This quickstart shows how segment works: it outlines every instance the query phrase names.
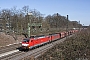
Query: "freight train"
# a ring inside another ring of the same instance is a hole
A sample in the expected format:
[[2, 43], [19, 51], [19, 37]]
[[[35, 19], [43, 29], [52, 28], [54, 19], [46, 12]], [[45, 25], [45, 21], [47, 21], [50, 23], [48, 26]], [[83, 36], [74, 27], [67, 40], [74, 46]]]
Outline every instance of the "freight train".
[[45, 35], [36, 36], [32, 36], [29, 38], [27, 38], [23, 39], [22, 44], [22, 49], [26, 50], [31, 49], [44, 44], [47, 43], [49, 43], [58, 39], [60, 39], [73, 34], [74, 33], [78, 32], [78, 30], [71, 30], [67, 32], [63, 32], [51, 34], [45, 36]]

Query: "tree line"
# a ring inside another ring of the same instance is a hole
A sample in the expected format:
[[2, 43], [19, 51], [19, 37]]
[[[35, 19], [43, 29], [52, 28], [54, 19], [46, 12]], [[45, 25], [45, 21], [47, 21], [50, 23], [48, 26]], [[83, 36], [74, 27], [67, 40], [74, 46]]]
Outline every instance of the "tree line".
[[[14, 6], [13, 8], [9, 9], [0, 9], [0, 29], [8, 30], [19, 31], [19, 30], [22, 31], [26, 31], [28, 28], [28, 23], [31, 23], [29, 22], [34, 23], [42, 23], [42, 29], [46, 29], [47, 30], [51, 28], [66, 28], [68, 24], [68, 28], [77, 28], [82, 26], [81, 23], [80, 25], [78, 21], [73, 21], [67, 20], [67, 17], [66, 16], [62, 16], [58, 13], [54, 13], [53, 15], [48, 15], [44, 17], [44, 14], [41, 13], [35, 9], [30, 9], [29, 6], [25, 6], [20, 9], [16, 9], [18, 8]], [[31, 27], [32, 29], [36, 27], [34, 26]], [[28, 13], [33, 13], [30, 15], [28, 15]], [[40, 28], [40, 27], [41, 26], [37, 27]]]

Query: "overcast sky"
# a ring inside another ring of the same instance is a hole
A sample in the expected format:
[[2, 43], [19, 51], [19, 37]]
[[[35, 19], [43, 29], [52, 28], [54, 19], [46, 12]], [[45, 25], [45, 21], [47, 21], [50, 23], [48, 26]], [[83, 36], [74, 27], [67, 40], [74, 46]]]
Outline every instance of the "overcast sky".
[[9, 9], [13, 7], [14, 6], [18, 6], [16, 7], [21, 9], [23, 6], [29, 6], [31, 10], [32, 9], [35, 9], [42, 13], [42, 14], [46, 14], [44, 15], [46, 16], [50, 14], [51, 15], [55, 13], [58, 13], [63, 16], [69, 15], [69, 20], [74, 21], [80, 21], [80, 23], [86, 25], [90, 25], [90, 0], [0, 0], [0, 9], [2, 9], [6, 8], [4, 9], [8, 8]]

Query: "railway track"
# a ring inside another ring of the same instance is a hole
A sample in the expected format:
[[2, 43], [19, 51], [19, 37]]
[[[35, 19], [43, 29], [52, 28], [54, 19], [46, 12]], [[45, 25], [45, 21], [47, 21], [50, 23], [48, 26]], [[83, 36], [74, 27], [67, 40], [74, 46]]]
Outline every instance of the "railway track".
[[37, 54], [39, 54], [44, 51], [45, 51], [53, 46], [52, 44], [48, 44], [39, 48], [37, 48], [33, 50], [31, 50], [27, 52], [23, 52], [19, 51], [10, 55], [9, 55], [5, 57], [1, 58], [1, 60], [21, 60], [26, 57], [29, 56], [37, 56]]
[[4, 47], [1, 47], [0, 50], [0, 54], [7, 52], [14, 50], [17, 50], [15, 49], [21, 46], [21, 43], [18, 44], [8, 45]]
[[[41, 55], [42, 55], [42, 53], [46, 52], [46, 51], [55, 45], [59, 43], [64, 41], [65, 40], [67, 39], [65, 38], [58, 40], [49, 44], [47, 44], [38, 48], [28, 51], [29, 52], [18, 51], [14, 53], [10, 54], [6, 56], [1, 57], [0, 59], [3, 60], [23, 60], [25, 58], [30, 57], [34, 56], [32, 57], [36, 58]], [[73, 35], [69, 36], [70, 37]]]

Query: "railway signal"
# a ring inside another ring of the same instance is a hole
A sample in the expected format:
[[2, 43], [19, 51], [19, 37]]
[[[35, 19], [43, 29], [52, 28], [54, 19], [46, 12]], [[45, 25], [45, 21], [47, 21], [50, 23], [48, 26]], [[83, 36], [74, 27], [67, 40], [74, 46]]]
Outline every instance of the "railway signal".
[[[28, 13], [28, 21], [29, 19], [28, 28], [28, 37], [32, 36], [31, 35], [31, 31], [33, 27], [34, 29], [38, 26], [40, 29], [42, 25], [42, 23], [36, 23], [32, 22], [34, 23], [30, 22], [32, 21], [32, 17], [30, 16], [34, 15], [32, 13]], [[31, 27], [32, 27], [32, 28], [31, 29]], [[37, 32], [37, 29], [36, 30]]]
[[41, 28], [42, 27], [42, 23], [30, 23], [32, 24], [28, 23], [28, 37], [32, 36], [30, 35], [31, 33], [31, 27], [35, 27], [34, 28], [37, 26]]

